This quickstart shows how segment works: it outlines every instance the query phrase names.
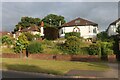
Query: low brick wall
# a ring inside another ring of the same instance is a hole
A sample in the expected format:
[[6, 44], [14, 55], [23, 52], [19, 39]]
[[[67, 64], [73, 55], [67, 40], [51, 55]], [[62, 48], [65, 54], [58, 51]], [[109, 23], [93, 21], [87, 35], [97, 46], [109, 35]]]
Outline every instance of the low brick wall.
[[[100, 57], [97, 55], [64, 55], [56, 54], [58, 55], [50, 54], [30, 54], [29, 57], [30, 58], [40, 59], [45, 60], [54, 60], [67, 61], [77, 61], [90, 62], [97, 62], [101, 61]], [[115, 55], [109, 55], [108, 57], [108, 61], [111, 62], [115, 62], [116, 60], [116, 59]]]
[[41, 59], [48, 60], [53, 60], [53, 56], [55, 55], [49, 54], [29, 54], [29, 58]]
[[116, 62], [116, 55], [108, 55], [108, 62]]
[[[97, 55], [93, 56], [95, 55], [64, 55], [56, 54], [58, 55], [52, 54], [29, 54], [28, 58], [36, 59], [47, 60], [54, 60], [67, 61], [77, 61], [90, 62], [97, 62], [101, 61], [100, 57]], [[7, 53], [3, 53], [2, 56], [0, 54], [1, 57], [6, 58], [20, 58], [20, 54], [13, 54]], [[115, 62], [116, 60], [116, 55], [109, 55], [108, 58], [108, 62]]]
[[16, 54], [8, 53], [2, 53], [4, 54], [0, 55], [0, 57], [5, 58], [20, 58], [20, 54]]
[[96, 55], [74, 55], [70, 58], [73, 58], [70, 60], [75, 61], [79, 61], [92, 62], [96, 62], [101, 61], [100, 57]]

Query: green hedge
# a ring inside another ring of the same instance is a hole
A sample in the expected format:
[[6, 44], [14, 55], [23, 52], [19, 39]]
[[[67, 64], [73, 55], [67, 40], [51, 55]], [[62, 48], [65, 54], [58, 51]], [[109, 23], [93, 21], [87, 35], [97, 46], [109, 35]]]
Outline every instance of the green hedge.
[[71, 36], [75, 36], [79, 38], [80, 38], [80, 32], [68, 32], [70, 33], [65, 33], [65, 37], [66, 39]]
[[40, 42], [33, 42], [29, 44], [27, 48], [28, 52], [33, 54], [34, 53], [41, 53], [43, 50], [42, 46]]

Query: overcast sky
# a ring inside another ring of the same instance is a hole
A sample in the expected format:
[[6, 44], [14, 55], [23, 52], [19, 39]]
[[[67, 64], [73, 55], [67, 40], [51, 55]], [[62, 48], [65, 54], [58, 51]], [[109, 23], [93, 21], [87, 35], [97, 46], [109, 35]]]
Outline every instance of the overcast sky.
[[82, 18], [92, 21], [98, 24], [99, 26], [100, 31], [102, 31], [106, 29], [109, 25], [109, 24], [117, 19], [118, 19], [118, 2], [2, 2], [2, 30], [5, 31], [12, 31], [15, 27], [15, 25], [19, 22], [21, 17], [24, 16], [37, 17], [41, 19], [49, 14], [55, 14], [64, 16], [66, 21], [68, 22], [69, 21], [79, 17]]

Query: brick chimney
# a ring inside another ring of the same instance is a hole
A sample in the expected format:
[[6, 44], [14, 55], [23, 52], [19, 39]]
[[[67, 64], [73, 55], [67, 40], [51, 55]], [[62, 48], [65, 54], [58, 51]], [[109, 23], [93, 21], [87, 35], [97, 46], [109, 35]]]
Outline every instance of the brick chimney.
[[40, 30], [41, 28], [40, 32], [41, 30], [41, 36], [44, 36], [44, 30], [43, 25], [44, 27], [44, 22], [42, 20], [41, 25], [41, 26]]

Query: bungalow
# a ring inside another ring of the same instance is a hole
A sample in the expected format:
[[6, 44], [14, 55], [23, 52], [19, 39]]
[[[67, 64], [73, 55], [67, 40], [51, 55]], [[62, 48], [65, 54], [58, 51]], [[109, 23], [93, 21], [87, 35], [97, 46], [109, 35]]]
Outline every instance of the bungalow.
[[31, 26], [27, 28], [21, 29], [21, 27], [18, 28], [20, 29], [16, 32], [15, 33], [14, 35], [13, 33], [13, 37], [16, 38], [22, 33], [24, 32], [28, 32], [34, 35], [39, 34], [41, 35], [39, 36], [44, 36], [43, 30], [44, 32], [43, 28], [44, 24], [42, 21], [41, 26], [31, 25]]
[[120, 25], [120, 18], [118, 18], [118, 19], [111, 23], [107, 29], [106, 32], [107, 32], [109, 36], [116, 35], [117, 34], [116, 30], [117, 30], [118, 25]]
[[98, 24], [95, 23], [87, 20], [86, 19], [78, 18], [76, 19], [75, 19], [62, 25], [61, 29], [60, 27], [59, 35], [60, 37], [64, 37], [65, 35], [65, 33], [74, 32], [80, 32], [80, 36], [84, 38], [95, 38], [98, 32], [99, 32], [98, 29]]

